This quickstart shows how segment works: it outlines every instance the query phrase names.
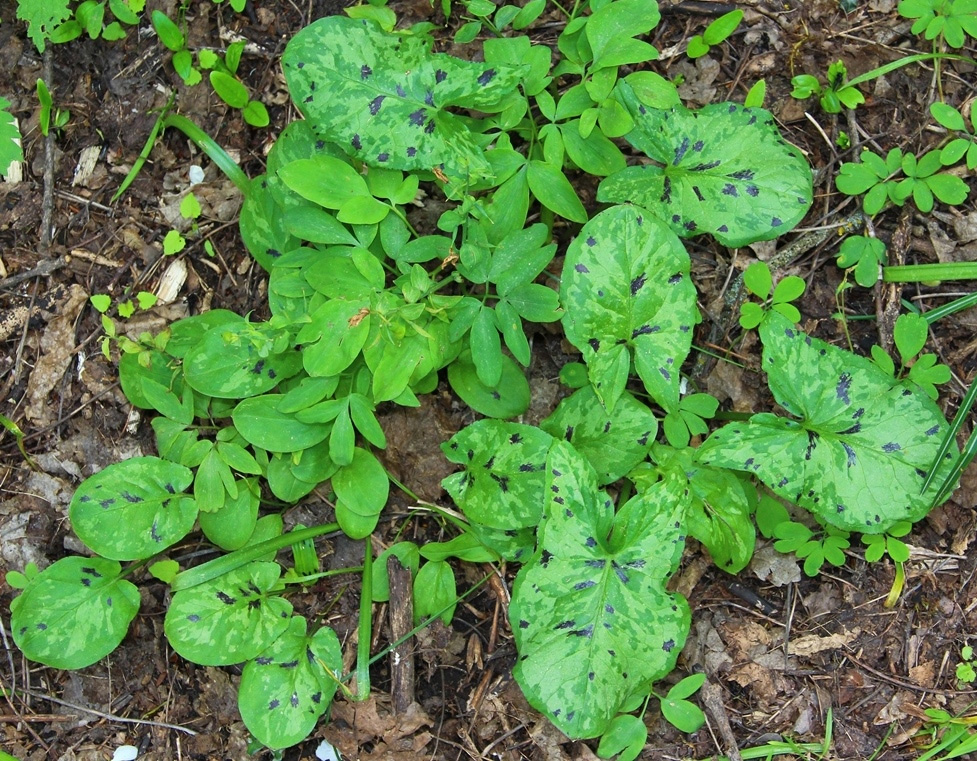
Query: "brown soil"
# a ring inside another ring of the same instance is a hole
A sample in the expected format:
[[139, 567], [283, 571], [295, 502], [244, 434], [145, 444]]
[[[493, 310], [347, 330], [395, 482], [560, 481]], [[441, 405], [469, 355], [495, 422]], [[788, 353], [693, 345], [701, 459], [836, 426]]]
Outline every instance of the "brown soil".
[[[27, 161], [22, 183], [0, 187], [0, 413], [19, 424], [39, 470], [26, 467], [10, 435], [0, 438], [0, 572], [54, 560], [81, 547], [64, 520], [72, 491], [83, 477], [117, 460], [153, 449], [148, 425], [130, 407], [116, 384], [116, 368], [99, 354], [100, 324], [86, 296], [154, 290], [172, 261], [161, 257], [161, 239], [174, 223], [173, 202], [194, 163], [204, 167], [202, 232], [181, 255], [189, 273], [176, 302], [131, 320], [135, 331], [160, 329], [169, 320], [217, 307], [262, 313], [266, 280], [240, 243], [235, 222], [240, 194], [178, 131], [167, 131], [121, 202], [109, 201], [147, 139], [159, 109], [175, 89], [179, 110], [213, 136], [254, 176], [275, 136], [294, 116], [276, 60], [290, 36], [312, 19], [342, 11], [339, 0], [263, 1], [243, 15], [203, 0], [193, 5], [191, 46], [223, 47], [237, 33], [256, 45], [241, 64], [244, 80], [270, 108], [271, 128], [252, 130], [205, 85], [185, 89], [147, 24], [119, 43], [81, 39], [52, 49], [48, 62], [28, 42], [11, 3], [5, 3], [0, 34], [0, 91], [20, 121]], [[784, 736], [801, 742], [822, 741], [829, 712], [833, 718], [830, 759], [913, 759], [923, 707], [966, 713], [975, 691], [959, 688], [953, 671], [977, 624], [973, 542], [976, 473], [972, 469], [951, 501], [913, 529], [905, 590], [894, 607], [884, 607], [895, 573], [889, 562], [867, 564], [857, 543], [844, 565], [810, 579], [797, 573], [797, 563], [761, 546], [756, 566], [733, 583], [690, 547], [679, 584], [693, 603], [694, 623], [679, 669], [704, 669], [712, 682], [708, 726], [692, 736], [680, 735], [650, 711], [647, 759], [700, 758]], [[827, 0], [791, 4], [751, 0], [733, 43], [690, 65], [682, 41], [703, 28], [715, 3], [666, 3], [652, 42], [664, 53], [657, 70], [686, 80], [681, 93], [692, 104], [743, 97], [750, 84], [765, 77], [768, 103], [788, 136], [822, 173], [806, 227], [823, 225], [855, 209], [834, 191], [829, 179], [848, 156], [833, 147], [840, 128], [860, 142], [918, 150], [938, 141], [924, 117], [934, 89], [929, 66], [907, 66], [863, 87], [868, 102], [845, 121], [789, 97], [791, 73], [821, 73], [840, 56], [853, 75], [928, 47], [895, 12], [896, 0], [867, 0], [848, 16]], [[0, 660], [0, 748], [22, 759], [107, 759], [123, 742], [139, 746], [141, 759], [245, 759], [248, 737], [236, 709], [237, 670], [196, 667], [170, 652], [162, 635], [165, 586], [142, 584], [143, 607], [120, 649], [95, 666], [70, 674], [25, 661], [9, 640], [10, 587], [0, 586], [0, 632], [6, 653]], [[311, 759], [322, 737], [357, 759], [592, 759], [596, 743], [571, 743], [526, 705], [510, 675], [514, 649], [505, 618], [505, 590], [497, 583], [467, 598], [451, 627], [433, 626], [417, 638], [417, 702], [404, 712], [392, 710], [387, 662], [379, 662], [373, 673], [374, 696], [363, 704], [338, 699], [330, 720], [284, 758]], [[437, 446], [468, 421], [445, 385], [419, 410], [391, 410], [383, 420], [390, 443], [385, 460], [395, 475], [426, 500], [444, 499], [438, 481], [450, 471]], [[973, 201], [926, 216], [888, 212], [875, 220], [878, 236], [907, 240], [899, 252], [908, 263], [977, 259], [977, 212]], [[834, 237], [791, 266], [810, 286], [802, 302], [806, 328], [843, 344], [836, 294], [844, 274], [830, 261], [838, 241]], [[977, 362], [973, 309], [935, 324], [930, 346], [956, 373], [941, 400], [951, 416]], [[356, 585], [338, 578], [315, 585], [295, 602], [334, 626], [352, 658], [358, 596]], [[713, 316], [731, 264], [729, 251], [698, 239], [690, 247], [705, 311]], [[720, 362], [702, 382], [733, 409], [762, 408], [759, 377]], [[564, 360], [559, 346], [539, 335], [533, 413], [544, 416], [556, 403], [555, 367]], [[34, 87], [46, 66], [55, 102], [72, 113], [47, 159]], [[845, 295], [847, 313], [872, 315], [900, 293], [856, 288]], [[337, 538], [318, 542], [326, 567], [359, 565], [362, 545]], [[973, 68], [945, 64], [946, 100], [959, 105], [973, 96]], [[405, 21], [445, 21], [425, 0], [392, 0], [391, 5]], [[954, 287], [907, 286], [900, 296], [930, 307], [946, 302]], [[290, 523], [328, 520], [329, 507], [316, 496], [287, 514]], [[396, 496], [378, 533], [379, 544], [393, 538], [410, 503]], [[853, 340], [863, 350], [879, 339], [872, 322], [849, 322]], [[436, 521], [411, 520], [406, 537], [428, 542], [439, 535]], [[379, 606], [373, 652], [388, 643], [386, 608]], [[731, 266], [741, 269], [776, 246], [740, 250]], [[484, 570], [458, 565], [456, 575], [462, 589], [480, 580]], [[40, 232], [46, 192], [53, 206], [50, 244]], [[758, 348], [747, 340], [738, 349], [749, 367], [758, 365]], [[90, 174], [75, 172], [90, 147], [96, 159]], [[539, 41], [555, 43], [553, 25], [542, 25]], [[448, 30], [441, 47], [462, 56], [472, 50], [452, 47]], [[150, 2], [173, 15], [176, 0]], [[218, 251], [212, 259], [203, 252], [204, 238]], [[707, 317], [697, 338], [704, 341], [711, 325]]]

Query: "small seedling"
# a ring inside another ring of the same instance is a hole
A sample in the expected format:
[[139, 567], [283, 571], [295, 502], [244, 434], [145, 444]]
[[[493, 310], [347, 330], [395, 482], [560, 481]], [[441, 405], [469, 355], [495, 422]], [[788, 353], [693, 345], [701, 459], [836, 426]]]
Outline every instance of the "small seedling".
[[839, 267], [853, 270], [855, 280], [860, 286], [868, 288], [872, 286], [882, 278], [882, 266], [887, 262], [885, 243], [877, 237], [866, 235], [853, 235], [846, 238], [841, 244], [837, 258], [837, 263]]
[[40, 104], [39, 127], [43, 136], [47, 137], [52, 126], [57, 132], [66, 126], [70, 118], [70, 112], [66, 109], [54, 109], [52, 96], [44, 80], [39, 78], [36, 85], [38, 98]]
[[960, 662], [956, 665], [955, 674], [959, 685], [969, 685], [977, 681], [977, 671], [974, 667], [974, 649], [969, 645], [961, 648], [960, 655]]
[[687, 55], [693, 59], [701, 57], [707, 54], [710, 48], [720, 44], [730, 37], [739, 25], [744, 15], [743, 11], [738, 9], [729, 12], [717, 18], [709, 24], [703, 34], [692, 37], [687, 44]]
[[[936, 121], [948, 130], [963, 133], [964, 137], [954, 137], [940, 149], [940, 160], [943, 165], [950, 166], [964, 159], [968, 170], [974, 170], [977, 166], [977, 136], [972, 128], [968, 128], [967, 124], [961, 112], [948, 104], [937, 102], [930, 105], [930, 113]], [[971, 125], [973, 124], [973, 109], [970, 113]]]
[[774, 544], [775, 549], [784, 553], [794, 552], [798, 558], [804, 559], [803, 568], [806, 575], [810, 577], [818, 575], [825, 561], [836, 567], [844, 565], [846, 559], [844, 551], [850, 547], [849, 533], [828, 525], [819, 531], [813, 531], [805, 525], [794, 521], [787, 521], [777, 526], [773, 533], [777, 540]]
[[741, 307], [740, 325], [745, 329], [752, 329], [760, 324], [767, 310], [776, 311], [794, 323], [800, 322], [800, 311], [791, 303], [802, 296], [806, 286], [803, 279], [796, 276], [788, 276], [781, 279], [774, 289], [772, 282], [772, 274], [768, 265], [763, 262], [753, 262], [743, 274], [743, 283], [748, 291], [764, 301], [763, 305], [752, 302], [746, 302]]
[[898, 13], [906, 18], [915, 20], [911, 29], [913, 34], [922, 34], [926, 40], [943, 40], [952, 48], [962, 48], [966, 42], [967, 35], [972, 38], [977, 37], [977, 7], [972, 0], [901, 0], [898, 6]]
[[819, 101], [822, 108], [826, 113], [835, 114], [840, 113], [842, 107], [853, 109], [865, 102], [864, 95], [853, 85], [848, 80], [847, 69], [844, 63], [840, 60], [830, 64], [827, 74], [827, 84], [822, 86], [818, 78], [812, 75], [804, 74], [793, 77], [791, 81], [793, 88], [791, 96], [802, 100], [815, 96], [819, 97]]

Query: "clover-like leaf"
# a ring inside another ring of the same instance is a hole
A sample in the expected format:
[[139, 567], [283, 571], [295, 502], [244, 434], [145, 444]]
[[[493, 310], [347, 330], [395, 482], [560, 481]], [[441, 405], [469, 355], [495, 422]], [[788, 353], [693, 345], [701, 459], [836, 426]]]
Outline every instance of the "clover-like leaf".
[[175, 593], [166, 614], [164, 628], [168, 640], [176, 652], [188, 660], [203, 665], [231, 665], [255, 658], [270, 646], [288, 627], [292, 609], [291, 603], [281, 597], [270, 594], [280, 578], [281, 568], [277, 563], [256, 561], [237, 568], [213, 580]]
[[690, 623], [689, 607], [682, 596], [665, 591], [664, 584], [676, 569], [684, 547], [679, 505], [665, 485], [655, 486], [628, 501], [615, 516], [609, 498], [597, 489], [596, 471], [566, 442], [557, 442], [550, 450], [546, 468], [547, 498], [539, 551], [516, 577], [510, 609], [510, 620], [520, 658], [513, 672], [529, 702], [572, 739], [601, 735], [629, 699], [647, 694], [653, 682], [671, 671], [684, 643]]
[[747, 423], [731, 423], [713, 433], [697, 452], [701, 462], [752, 473], [779, 495], [815, 513], [826, 522], [841, 529], [866, 533], [881, 533], [898, 521], [920, 519], [928, 512], [938, 490], [934, 485], [921, 494], [921, 488], [948, 426], [937, 405], [920, 389], [899, 383], [872, 362], [805, 335], [781, 315], [771, 311], [759, 328], [764, 347], [762, 361], [774, 399], [797, 420], [766, 413], [756, 414]]
[[184, 466], [155, 457], [135, 457], [109, 466], [85, 480], [76, 491], [68, 508], [73, 530], [87, 546], [99, 555], [117, 560], [138, 560], [152, 556], [183, 538], [192, 528], [198, 512], [196, 502], [183, 492], [193, 480], [193, 473]]
[[657, 419], [649, 408], [625, 390], [610, 413], [600, 404], [592, 387], [588, 385], [561, 401], [556, 410], [540, 423], [540, 427], [555, 437], [569, 440], [576, 450], [586, 458], [598, 473], [598, 482], [603, 485], [618, 480], [644, 459], [654, 441], [658, 427]]
[[328, 710], [339, 683], [338, 678], [343, 667], [341, 647], [337, 636], [331, 628], [324, 626], [308, 637], [306, 619], [295, 615], [290, 619], [288, 629], [264, 651], [246, 665], [242, 674], [238, 698], [240, 712], [247, 728], [262, 743], [269, 748], [280, 749], [299, 743], [311, 733], [320, 717]]
[[505, 531], [535, 526], [539, 523], [545, 495], [544, 490], [546, 454], [554, 439], [549, 434], [533, 426], [485, 419], [468, 426], [460, 431], [441, 447], [445, 455], [451, 461], [464, 466], [465, 470], [444, 478], [442, 485], [471, 522]]
[[22, 593], [11, 602], [11, 628], [14, 641], [24, 654], [30, 659], [58, 669], [80, 669], [95, 663], [116, 648], [124, 637], [140, 606], [139, 590], [130, 582], [120, 578], [121, 565], [113, 560], [72, 556], [57, 561], [31, 579]]
[[583, 353], [596, 394], [608, 410], [612, 410], [625, 386], [633, 353], [634, 366], [652, 397], [668, 410], [678, 404], [679, 370], [691, 347], [692, 327], [698, 320], [695, 289], [689, 277], [690, 261], [682, 243], [664, 223], [635, 207], [619, 206], [603, 211], [584, 226], [567, 251], [561, 283], [561, 300], [565, 309], [563, 324], [568, 340]]
[[338, 144], [348, 152], [372, 166], [428, 170], [435, 167], [456, 178], [475, 179], [492, 175], [490, 166], [462, 119], [446, 110], [449, 106], [474, 107], [491, 105], [514, 89], [522, 73], [518, 68], [469, 62], [444, 54], [430, 53], [430, 38], [385, 32], [373, 22], [335, 15], [320, 19], [302, 30], [288, 44], [281, 60], [288, 87], [294, 101], [320, 137]]
[[732, 103], [711, 104], [695, 112], [679, 105], [665, 111], [644, 106], [624, 81], [614, 91], [638, 124], [625, 139], [659, 164], [629, 167], [603, 180], [598, 190], [598, 200], [608, 202], [631, 202], [651, 210], [683, 238], [709, 232], [724, 246], [735, 247], [783, 235], [803, 218], [812, 202], [812, 171], [799, 150], [782, 138], [769, 111], [759, 108], [748, 108]]

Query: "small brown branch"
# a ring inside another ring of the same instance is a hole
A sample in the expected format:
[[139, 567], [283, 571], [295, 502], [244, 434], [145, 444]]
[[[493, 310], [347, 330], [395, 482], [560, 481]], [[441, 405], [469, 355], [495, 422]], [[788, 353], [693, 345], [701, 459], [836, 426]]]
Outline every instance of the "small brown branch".
[[[403, 567], [397, 557], [391, 555], [387, 561], [387, 568], [390, 592], [389, 617], [391, 641], [396, 641], [406, 636], [413, 629], [412, 575], [409, 569]], [[392, 650], [390, 658], [392, 703], [396, 714], [405, 714], [415, 699], [413, 642], [408, 639]]]

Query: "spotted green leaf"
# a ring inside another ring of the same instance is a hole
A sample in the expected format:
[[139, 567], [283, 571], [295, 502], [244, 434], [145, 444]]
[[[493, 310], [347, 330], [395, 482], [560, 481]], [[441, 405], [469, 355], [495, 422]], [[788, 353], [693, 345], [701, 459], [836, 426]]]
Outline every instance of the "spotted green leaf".
[[57, 669], [80, 669], [95, 663], [116, 648], [124, 637], [140, 606], [140, 593], [132, 583], [120, 578], [121, 565], [113, 560], [72, 556], [57, 561], [29, 581], [23, 592], [11, 602], [11, 629], [15, 643], [28, 658]]
[[680, 595], [667, 592], [664, 585], [678, 566], [684, 546], [680, 506], [665, 485], [657, 485], [630, 500], [614, 515], [610, 500], [598, 490], [595, 470], [568, 442], [557, 442], [547, 458], [545, 515], [538, 554], [516, 576], [510, 609], [510, 619], [520, 658], [513, 672], [529, 702], [572, 739], [602, 735], [622, 707], [635, 697], [647, 695], [653, 682], [672, 671], [691, 624], [688, 604]]
[[497, 102], [515, 88], [522, 72], [518, 68], [469, 62], [444, 54], [431, 53], [428, 37], [385, 32], [373, 22], [334, 15], [318, 20], [298, 33], [289, 43], [281, 60], [292, 99], [320, 137], [333, 142], [369, 165], [401, 169], [427, 169], [439, 167], [450, 177], [475, 179], [492, 175], [490, 166], [462, 119], [446, 110], [449, 106], [484, 107]]
[[679, 369], [691, 347], [692, 327], [698, 320], [695, 289], [689, 277], [690, 260], [680, 240], [660, 220], [633, 206], [615, 206], [601, 213], [585, 225], [569, 247], [564, 264], [560, 296], [565, 309], [563, 323], [567, 339], [583, 353], [596, 394], [607, 409], [612, 411], [626, 384], [632, 355], [635, 369], [654, 400], [669, 410], [678, 404]]
[[164, 628], [167, 639], [176, 652], [189, 661], [203, 665], [230, 665], [256, 658], [287, 630], [292, 610], [291, 603], [281, 597], [270, 594], [278, 581], [282, 569], [277, 563], [256, 561], [240, 567], [215, 579], [175, 593], [166, 614]]
[[598, 200], [606, 202], [631, 202], [651, 210], [683, 238], [709, 232], [724, 246], [735, 247], [783, 235], [803, 218], [812, 202], [812, 172], [799, 150], [782, 138], [769, 111], [728, 103], [711, 104], [695, 112], [679, 105], [666, 110], [644, 107], [628, 84], [621, 82], [615, 91], [638, 125], [625, 137], [632, 145], [658, 163], [626, 168], [605, 179], [599, 187]]
[[645, 489], [649, 481], [654, 484], [663, 473], [672, 476], [671, 484], [677, 489], [676, 498], [686, 495], [684, 521], [688, 533], [704, 545], [716, 566], [730, 573], [737, 573], [751, 561], [755, 544], [755, 534], [749, 490], [754, 488], [744, 484], [742, 476], [728, 470], [704, 465], [694, 461], [694, 450], [688, 448], [680, 449], [656, 444], [651, 453], [657, 467], [634, 472], [629, 477], [633, 479], [639, 492]]
[[198, 512], [196, 502], [183, 492], [193, 480], [193, 473], [184, 466], [155, 457], [136, 457], [109, 466], [85, 480], [77, 489], [70, 504], [69, 513], [73, 529], [82, 542], [99, 555], [116, 560], [138, 560], [152, 556], [183, 538], [192, 528]]
[[279, 383], [299, 371], [302, 361], [300, 354], [290, 349], [277, 350], [276, 336], [256, 324], [243, 322], [235, 324], [224, 324], [209, 330], [187, 354], [184, 361], [184, 374], [187, 382], [193, 389], [209, 396], [233, 399], [255, 396], [273, 388]]
[[697, 452], [701, 463], [750, 472], [779, 495], [815, 513], [826, 522], [843, 530], [880, 534], [900, 520], [917, 521], [928, 512], [936, 493], [935, 487], [920, 491], [948, 424], [935, 403], [920, 389], [900, 384], [871, 361], [805, 335], [780, 314], [771, 311], [760, 326], [763, 354], [762, 363], [775, 399], [794, 419], [761, 412], [743, 423], [731, 423], [713, 433]]
[[587, 385], [561, 401], [556, 410], [539, 424], [541, 428], [556, 438], [563, 438], [570, 442], [578, 452], [587, 458], [598, 474], [598, 482], [603, 485], [618, 480], [644, 459], [654, 441], [658, 427], [657, 419], [649, 408], [625, 390], [610, 413], [600, 404], [592, 387]]
[[[444, 479], [441, 484], [472, 523], [507, 532], [534, 526], [539, 523], [545, 495], [544, 491], [546, 452], [554, 440], [549, 434], [536, 427], [493, 420], [481, 420], [463, 429], [442, 446], [445, 456], [452, 462], [462, 465], [466, 469]], [[489, 544], [494, 549], [502, 553], [503, 549]]]
[[307, 624], [304, 618], [295, 616], [290, 619], [287, 630], [265, 650], [246, 665], [242, 674], [238, 697], [239, 708], [245, 724], [254, 737], [269, 748], [278, 749], [295, 745], [311, 733], [320, 717], [327, 711], [338, 686], [338, 678], [343, 668], [341, 647], [337, 635], [330, 627], [321, 627], [312, 636], [307, 635]]

